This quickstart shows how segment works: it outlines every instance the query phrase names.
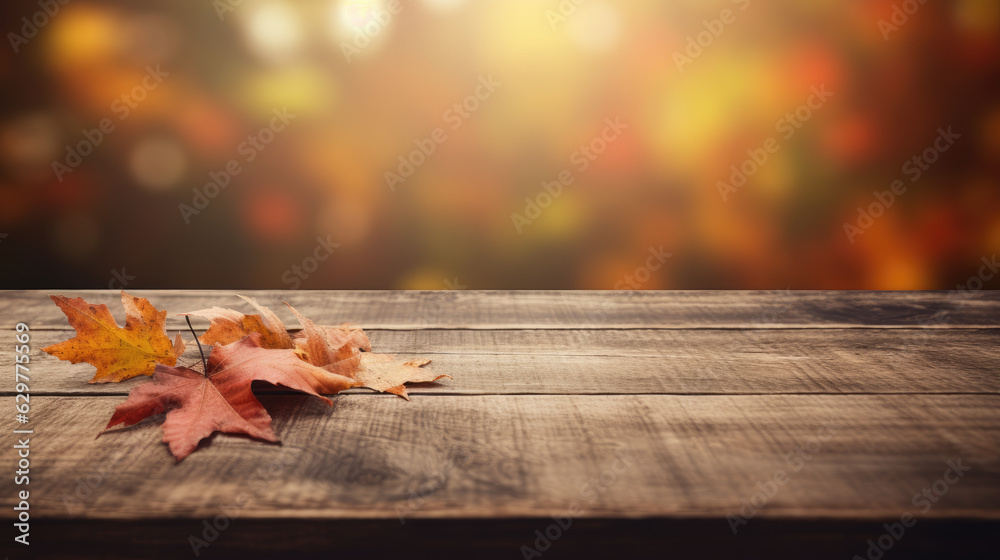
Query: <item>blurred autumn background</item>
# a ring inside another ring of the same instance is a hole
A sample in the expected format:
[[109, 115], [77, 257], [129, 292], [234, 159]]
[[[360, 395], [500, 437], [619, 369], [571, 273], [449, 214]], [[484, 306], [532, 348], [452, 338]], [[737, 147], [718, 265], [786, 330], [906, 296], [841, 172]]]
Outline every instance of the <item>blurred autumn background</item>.
[[[950, 289], [969, 280], [1000, 247], [1000, 3], [994, 1], [786, 0], [566, 0], [263, 0], [4, 1], [0, 69], [0, 258], [3, 288], [505, 288]], [[914, 179], [903, 167], [949, 128], [959, 137]], [[780, 146], [733, 191], [718, 186], [770, 138]], [[908, 188], [880, 212], [870, 205], [898, 179]], [[780, 129], [797, 109], [799, 121], [789, 138]], [[573, 182], [545, 190], [562, 175]], [[821, 104], [817, 87], [833, 93]]]

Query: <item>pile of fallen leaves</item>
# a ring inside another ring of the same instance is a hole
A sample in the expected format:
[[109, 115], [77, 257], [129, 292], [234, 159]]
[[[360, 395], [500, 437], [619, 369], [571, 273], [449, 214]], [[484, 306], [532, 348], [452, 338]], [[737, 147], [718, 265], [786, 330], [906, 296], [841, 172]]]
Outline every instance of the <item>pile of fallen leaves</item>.
[[[88, 362], [98, 369], [90, 383], [120, 382], [141, 375], [152, 375], [152, 381], [134, 387], [125, 403], [118, 405], [105, 431], [120, 424], [131, 426], [150, 416], [166, 411], [162, 438], [178, 461], [193, 452], [201, 440], [216, 432], [237, 433], [272, 442], [280, 441], [271, 428], [271, 417], [252, 392], [252, 382], [261, 381], [314, 395], [333, 405], [323, 394], [332, 394], [354, 387], [365, 387], [407, 398], [405, 382], [431, 382], [445, 376], [420, 368], [431, 360], [400, 361], [395, 356], [371, 353], [371, 343], [362, 329], [353, 326], [325, 327], [317, 325], [286, 303], [303, 328], [293, 336], [272, 311], [248, 297], [240, 296], [259, 313], [250, 315], [218, 307], [179, 314], [209, 319], [211, 327], [197, 340], [202, 359], [188, 367], [175, 365], [186, 348], [180, 333], [172, 344], [165, 330], [166, 311], [156, 310], [146, 298], [134, 297], [122, 291], [122, 303], [126, 313], [126, 327], [119, 327], [106, 305], [92, 305], [80, 298], [50, 297], [62, 310], [77, 333], [74, 338], [42, 349], [50, 354], [73, 363]], [[207, 359], [201, 344], [208, 346]]]

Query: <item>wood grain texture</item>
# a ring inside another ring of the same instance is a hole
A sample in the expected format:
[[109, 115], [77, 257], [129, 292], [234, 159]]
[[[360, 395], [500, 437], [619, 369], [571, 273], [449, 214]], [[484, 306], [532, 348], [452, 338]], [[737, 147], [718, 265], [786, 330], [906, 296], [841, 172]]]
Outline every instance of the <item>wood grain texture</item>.
[[[1000, 329], [837, 329], [697, 330], [452, 330], [370, 331], [375, 351], [432, 358], [431, 369], [454, 379], [414, 386], [413, 393], [438, 394], [628, 394], [943, 393], [1000, 393], [1000, 364], [995, 356], [1000, 344]], [[94, 366], [64, 362], [37, 350], [73, 336], [72, 331], [38, 331], [33, 333], [34, 393], [123, 395], [149, 377], [113, 384], [87, 384]], [[186, 335], [187, 350], [179, 363], [188, 364], [201, 360], [189, 331]], [[13, 363], [13, 344], [0, 347], [0, 363]], [[10, 386], [0, 388], [0, 394], [10, 394]], [[359, 388], [352, 393], [370, 393]]]
[[[515, 558], [575, 503], [583, 509], [544, 557], [847, 558], [866, 555], [867, 546], [906, 511], [919, 521], [890, 552], [897, 558], [982, 557], [1000, 547], [1000, 293], [953, 294], [942, 292], [246, 292], [274, 309], [291, 328], [297, 323], [280, 302], [284, 299], [321, 324], [352, 322], [367, 328], [376, 351], [431, 358], [433, 370], [455, 378], [412, 388], [412, 402], [357, 389], [335, 397], [332, 408], [311, 397], [272, 393], [262, 396], [284, 444], [271, 445], [236, 436], [217, 435], [178, 465], [160, 441], [162, 416], [94, 438], [136, 381], [88, 386], [92, 366], [67, 364], [40, 352], [41, 347], [74, 336], [64, 317], [43, 291], [0, 292], [0, 315], [10, 344], [0, 344], [0, 364], [13, 364], [13, 325], [24, 320], [31, 325], [31, 505], [34, 551], [48, 557], [188, 557], [190, 535], [202, 535], [205, 522], [226, 511], [235, 518], [202, 558], [273, 557], [294, 548], [303, 559], [330, 555]], [[245, 309], [231, 292], [135, 291], [172, 314], [217, 305]], [[737, 513], [781, 471], [790, 477], [734, 537], [726, 517]], [[951, 460], [971, 468], [924, 513], [913, 497], [942, 480]], [[59, 292], [104, 304], [123, 322], [117, 291]], [[0, 519], [11, 520], [15, 493], [12, 476], [0, 481]], [[196, 361], [197, 350], [189, 334], [182, 363]], [[0, 386], [0, 400], [12, 407], [12, 383]], [[169, 316], [171, 335], [183, 325], [181, 317]], [[7, 453], [0, 462], [12, 467], [15, 455]]]
[[[296, 322], [280, 302], [287, 301], [308, 317], [355, 323], [367, 329], [423, 329], [454, 328], [475, 329], [524, 328], [570, 329], [603, 328], [835, 328], [862, 326], [947, 328], [973, 327], [994, 328], [1000, 326], [1000, 292], [821, 292], [799, 291], [755, 292], [553, 292], [441, 291], [432, 292], [362, 291], [240, 291], [271, 307], [290, 326]], [[65, 318], [47, 297], [48, 292], [73, 297], [83, 297], [92, 303], [107, 303], [116, 317], [122, 318], [118, 293], [110, 290], [56, 291], [6, 291], [0, 299], [0, 314], [6, 321], [2, 328], [11, 328], [16, 321], [28, 320], [34, 329], [67, 327]], [[168, 328], [184, 328], [183, 319], [173, 315], [215, 305], [250, 310], [230, 291], [179, 291], [135, 290], [132, 294], [149, 298], [158, 309], [169, 310]]]
[[[32, 512], [43, 518], [190, 518], [194, 527], [247, 495], [239, 514], [243, 518], [398, 519], [402, 511], [405, 518], [544, 517], [563, 514], [576, 502], [583, 510], [578, 517], [617, 518], [666, 517], [724, 519], [782, 469], [790, 478], [759, 512], [758, 517], [820, 517], [870, 520], [889, 519], [917, 509], [912, 496], [942, 478], [951, 460], [971, 467], [922, 517], [1000, 519], [1000, 397], [935, 395], [753, 396], [592, 396], [415, 396], [410, 404], [393, 396], [340, 396], [331, 409], [316, 398], [293, 396], [264, 397], [283, 445], [270, 445], [235, 436], [217, 435], [202, 449], [176, 465], [160, 438], [160, 421], [148, 421], [95, 438], [119, 400], [113, 397], [40, 397], [33, 400]], [[7, 477], [0, 487], [0, 517], [12, 517], [13, 482]], [[93, 475], [100, 479], [89, 494], [75, 499], [80, 480]], [[789, 458], [798, 448], [810, 452], [797, 471]]]

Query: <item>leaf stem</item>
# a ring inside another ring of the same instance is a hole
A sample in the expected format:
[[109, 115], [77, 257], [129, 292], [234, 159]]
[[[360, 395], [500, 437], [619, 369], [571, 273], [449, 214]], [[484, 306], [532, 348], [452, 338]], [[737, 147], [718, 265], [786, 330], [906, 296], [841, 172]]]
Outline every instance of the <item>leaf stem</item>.
[[203, 371], [206, 378], [208, 377], [207, 372], [207, 362], [201, 345], [196, 332], [191, 324], [189, 316], [185, 316], [189, 328], [194, 336], [197, 345], [200, 353], [203, 365]]

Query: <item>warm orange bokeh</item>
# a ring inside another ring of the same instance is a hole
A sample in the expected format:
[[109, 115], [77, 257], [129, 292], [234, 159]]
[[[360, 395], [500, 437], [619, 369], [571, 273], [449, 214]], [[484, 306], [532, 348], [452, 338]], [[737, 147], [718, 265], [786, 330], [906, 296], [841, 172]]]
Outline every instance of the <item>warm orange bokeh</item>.
[[[1000, 248], [1000, 95], [1000, 5], [992, 0], [761, 1], [555, 0], [234, 0], [166, 2], [52, 1], [47, 15], [37, 1], [6, 2], [0, 65], [4, 100], [0, 124], [0, 255], [6, 273], [1, 287], [118, 287], [124, 277], [131, 287], [293, 288], [287, 273], [323, 247], [336, 245], [333, 255], [294, 283], [306, 288], [725, 288], [948, 289], [967, 282]], [[906, 190], [882, 201], [896, 180]]]

